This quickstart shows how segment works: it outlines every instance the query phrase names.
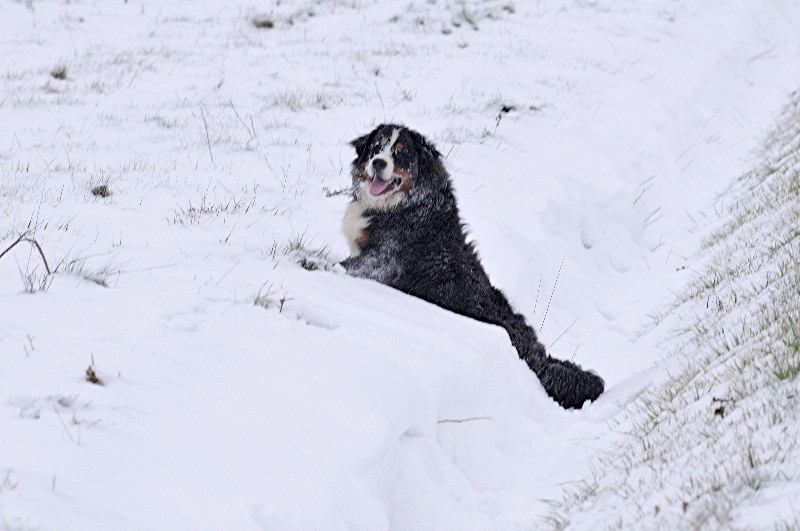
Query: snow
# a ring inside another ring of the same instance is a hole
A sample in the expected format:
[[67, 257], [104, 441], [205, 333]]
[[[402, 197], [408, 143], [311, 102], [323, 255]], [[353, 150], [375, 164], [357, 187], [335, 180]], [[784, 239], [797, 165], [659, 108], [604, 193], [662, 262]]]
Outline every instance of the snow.
[[676, 366], [669, 378], [646, 390], [624, 414], [614, 419], [614, 429], [627, 433], [615, 446], [602, 452], [590, 478], [571, 492], [550, 516], [557, 527], [585, 528], [602, 522], [608, 527], [645, 529], [658, 528], [796, 528], [800, 486], [797, 445], [800, 434], [797, 375], [800, 370], [800, 307], [797, 303], [800, 276], [796, 267], [800, 256], [798, 192], [800, 188], [800, 94], [794, 92], [776, 128], [766, 139], [763, 160], [742, 177], [723, 198], [724, 221], [703, 243], [696, 276], [663, 319], [682, 331], [663, 346], [671, 352], [670, 363]]
[[[583, 1], [497, 2], [434, 2], [288, 1], [266, 8], [243, 2], [42, 2], [0, 4], [0, 124], [0, 249], [29, 229], [59, 273], [46, 277], [39, 257], [25, 241], [0, 260], [0, 523], [7, 529], [513, 529], [543, 526], [566, 488], [581, 483], [622, 436], [609, 426], [626, 423], [637, 397], [667, 380], [678, 364], [662, 344], [681, 323], [649, 324], [693, 278], [704, 233], [727, 213], [717, 195], [757, 162], [761, 143], [800, 77], [800, 10], [793, 2]], [[348, 256], [347, 244], [339, 229], [348, 198], [332, 193], [349, 185], [350, 140], [388, 121], [405, 123], [435, 141], [452, 175], [462, 213], [491, 278], [538, 330], [553, 354], [597, 371], [607, 380], [607, 393], [582, 411], [564, 411], [549, 400], [502, 330], [455, 315], [375, 283], [348, 277], [334, 263]], [[795, 507], [798, 499], [779, 489], [773, 497]], [[96, 386], [84, 378], [90, 364], [103, 382]], [[759, 523], [756, 509], [738, 517], [750, 526]], [[103, 183], [113, 192], [105, 199], [90, 192]], [[297, 264], [301, 258], [322, 267], [310, 272]], [[47, 288], [26, 294], [25, 279]], [[272, 21], [273, 28], [255, 28], [253, 18]], [[50, 76], [64, 65], [66, 80]]]

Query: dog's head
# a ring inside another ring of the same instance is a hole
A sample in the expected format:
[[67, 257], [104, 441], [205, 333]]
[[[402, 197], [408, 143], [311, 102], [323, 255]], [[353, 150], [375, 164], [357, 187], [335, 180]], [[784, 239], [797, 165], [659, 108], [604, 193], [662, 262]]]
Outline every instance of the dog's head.
[[388, 210], [409, 199], [420, 198], [432, 190], [446, 186], [447, 178], [441, 163], [440, 155], [434, 146], [418, 133], [401, 125], [384, 124], [378, 126], [371, 132], [352, 141], [351, 145], [355, 148], [357, 156], [352, 165], [352, 174], [355, 198], [361, 202], [366, 209], [381, 210]]

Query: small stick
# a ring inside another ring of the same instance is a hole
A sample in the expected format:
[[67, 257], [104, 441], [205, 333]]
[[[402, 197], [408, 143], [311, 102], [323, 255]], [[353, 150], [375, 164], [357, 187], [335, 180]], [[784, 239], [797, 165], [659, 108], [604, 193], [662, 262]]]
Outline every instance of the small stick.
[[577, 317], [557, 338], [550, 344], [548, 348], [551, 349], [555, 343], [569, 331], [572, 327], [579, 319], [579, 317]]
[[[251, 140], [255, 140], [255, 130], [254, 125], [252, 131], [250, 129], [238, 113], [236, 108], [231, 99], [229, 100], [229, 104], [233, 111], [236, 117], [243, 126], [251, 138]], [[251, 123], [252, 126], [252, 117], [250, 117]]]
[[31, 243], [38, 251], [43, 261], [47, 274], [50, 275], [52, 274], [52, 270], [50, 268], [43, 251], [41, 247], [37, 241], [33, 239], [27, 237], [27, 233], [23, 233], [22, 235], [0, 254], [0, 259], [8, 253], [12, 249], [21, 242], [25, 241]]
[[543, 329], [549, 309], [550, 305], [552, 301], [553, 295], [557, 286], [561, 271], [565, 262], [565, 258], [563, 258], [561, 263], [555, 280], [553, 289], [550, 296], [543, 318], [541, 327], [540, 332], [541, 334], [541, 329]]
[[200, 109], [204, 124], [208, 147], [213, 166], [215, 167], [215, 163], [211, 146], [207, 123], [202, 106]]
[[542, 275], [540, 275], [535, 302], [534, 311], [534, 315], [535, 315], [538, 308], [538, 300], [541, 288], [542, 280]]
[[349, 187], [331, 191], [328, 187], [323, 187], [323, 191], [327, 197], [331, 197], [348, 194], [352, 193], [353, 189], [352, 187]]
[[75, 439], [72, 435], [61, 417], [61, 416], [54, 404], [53, 409], [55, 413], [56, 413], [61, 424], [64, 430], [72, 442], [77, 444], [76, 440]]
[[160, 269], [175, 267], [179, 264], [166, 264], [162, 265], [144, 268], [125, 271], [120, 271], [117, 273], [118, 275], [136, 273], [141, 272], [145, 272]]
[[381, 105], [382, 108], [385, 108], [384, 102], [379, 89], [378, 86], [377, 82], [376, 80], [374, 84], [375, 86], [376, 92], [379, 98]]
[[494, 420], [490, 417], [468, 417], [470, 418], [454, 419], [442, 419], [437, 421], [437, 424], [452, 423], [461, 423], [478, 420]]
[[237, 262], [227, 270], [217, 282], [218, 283], [214, 284], [218, 286], [227, 275], [240, 264], [242, 260], [240, 260]]

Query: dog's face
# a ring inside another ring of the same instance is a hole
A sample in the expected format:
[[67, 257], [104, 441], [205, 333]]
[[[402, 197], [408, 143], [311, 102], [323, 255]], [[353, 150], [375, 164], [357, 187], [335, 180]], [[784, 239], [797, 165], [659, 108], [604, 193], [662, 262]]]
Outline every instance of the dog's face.
[[427, 140], [418, 133], [400, 125], [385, 124], [379, 126], [369, 133], [352, 141], [351, 145], [356, 149], [357, 157], [353, 162], [352, 176], [356, 200], [361, 202], [366, 209], [387, 210], [420, 193], [423, 187], [429, 184], [426, 179], [428, 173], [435, 174], [431, 170], [435, 164], [439, 163], [439, 153]]

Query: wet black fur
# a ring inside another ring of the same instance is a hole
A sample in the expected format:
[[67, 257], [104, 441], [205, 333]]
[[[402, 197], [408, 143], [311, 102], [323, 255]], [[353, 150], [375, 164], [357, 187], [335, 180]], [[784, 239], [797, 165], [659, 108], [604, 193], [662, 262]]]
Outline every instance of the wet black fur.
[[413, 178], [413, 185], [407, 198], [388, 211], [368, 210], [364, 214], [372, 219], [366, 231], [368, 239], [358, 256], [348, 258], [341, 263], [351, 275], [373, 279], [462, 315], [504, 327], [520, 357], [539, 378], [547, 393], [564, 408], [580, 408], [586, 400], [594, 400], [604, 391], [604, 382], [600, 377], [568, 361], [551, 358], [521, 314], [515, 312], [502, 292], [491, 285], [472, 244], [467, 242], [450, 180], [437, 149], [420, 134], [399, 125], [382, 125], [370, 133], [353, 141], [358, 156], [353, 162], [353, 181], [355, 186], [363, 173], [365, 164], [379, 148], [381, 139], [389, 136], [393, 128], [401, 128], [400, 142], [405, 146], [402, 151], [393, 155], [397, 164], [409, 171]]

